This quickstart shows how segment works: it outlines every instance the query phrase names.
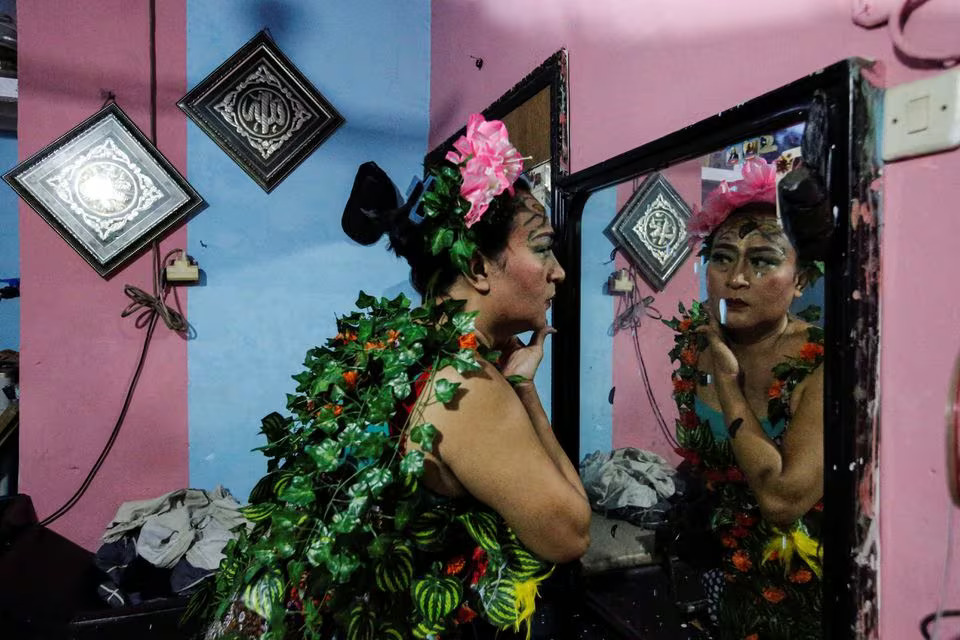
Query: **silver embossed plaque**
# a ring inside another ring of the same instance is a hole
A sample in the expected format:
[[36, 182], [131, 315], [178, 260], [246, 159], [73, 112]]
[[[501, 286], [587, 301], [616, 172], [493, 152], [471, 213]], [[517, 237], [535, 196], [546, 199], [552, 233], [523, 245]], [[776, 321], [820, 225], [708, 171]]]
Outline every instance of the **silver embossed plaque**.
[[197, 193], [115, 103], [110, 103], [91, 117], [4, 175], [4, 180], [64, 238], [73, 248], [103, 276], [107, 276], [151, 241], [204, 203]]
[[691, 252], [686, 225], [691, 213], [689, 207], [660, 173], [652, 173], [631, 196], [604, 232], [607, 236], [639, 269], [649, 284], [657, 290], [662, 290], [675, 271]]
[[261, 31], [182, 98], [177, 105], [266, 191], [270, 192], [343, 123], [344, 119], [279, 49], [265, 31]]

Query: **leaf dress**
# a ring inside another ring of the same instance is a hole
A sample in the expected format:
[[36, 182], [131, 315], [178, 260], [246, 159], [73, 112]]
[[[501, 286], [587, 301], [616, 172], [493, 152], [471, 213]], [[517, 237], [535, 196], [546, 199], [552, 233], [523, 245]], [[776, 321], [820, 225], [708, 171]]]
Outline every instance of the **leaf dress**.
[[[679, 445], [678, 453], [694, 466], [701, 476], [712, 499], [709, 517], [712, 533], [722, 548], [718, 575], [722, 578], [719, 593], [719, 636], [725, 640], [821, 640], [822, 550], [819, 543], [822, 515], [822, 501], [789, 527], [777, 527], [763, 519], [756, 501], [733, 454], [722, 413], [703, 402], [695, 392], [703, 377], [696, 364], [705, 344], [695, 329], [706, 322], [705, 310], [700, 303], [694, 303], [689, 310], [680, 307], [680, 317], [665, 322], [677, 332], [676, 345], [669, 355], [680, 364], [673, 376], [674, 395], [679, 411], [676, 434]], [[790, 425], [790, 393], [823, 361], [823, 334], [820, 328], [811, 326], [799, 357], [787, 359], [773, 369], [774, 381], [769, 391], [768, 417], [760, 422], [768, 436], [779, 446]]]

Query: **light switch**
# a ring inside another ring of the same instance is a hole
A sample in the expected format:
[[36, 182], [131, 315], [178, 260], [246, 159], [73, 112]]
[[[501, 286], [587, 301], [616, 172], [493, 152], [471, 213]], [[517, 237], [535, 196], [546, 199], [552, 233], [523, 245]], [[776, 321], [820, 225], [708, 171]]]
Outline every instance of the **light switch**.
[[887, 89], [884, 96], [883, 131], [883, 159], [887, 161], [939, 152], [960, 146], [960, 69], [954, 69], [909, 83]]
[[906, 121], [907, 133], [912, 134], [917, 133], [927, 129], [929, 120], [928, 112], [930, 103], [929, 96], [924, 96], [910, 100], [907, 104], [906, 115]]

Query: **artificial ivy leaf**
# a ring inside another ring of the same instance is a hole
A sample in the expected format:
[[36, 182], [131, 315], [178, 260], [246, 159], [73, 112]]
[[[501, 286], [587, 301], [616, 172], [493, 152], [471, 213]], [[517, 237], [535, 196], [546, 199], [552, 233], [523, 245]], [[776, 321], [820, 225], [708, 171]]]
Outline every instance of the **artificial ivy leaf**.
[[421, 449], [427, 452], [431, 452], [433, 448], [433, 442], [437, 433], [435, 426], [429, 423], [423, 423], [412, 428], [410, 437], [412, 441], [420, 445]]
[[438, 400], [444, 404], [448, 404], [452, 401], [457, 389], [458, 389], [461, 383], [454, 383], [448, 380], [441, 378], [435, 379], [435, 393]]
[[393, 378], [389, 380], [388, 385], [392, 391], [394, 398], [400, 400], [405, 398], [410, 395], [412, 388], [410, 382], [406, 377], [401, 375]]
[[330, 555], [333, 546], [334, 540], [327, 528], [320, 524], [318, 530], [308, 545], [306, 551], [306, 557], [308, 562], [314, 566], [319, 566], [325, 564]]
[[440, 253], [445, 249], [453, 244], [454, 238], [454, 234], [452, 230], [445, 228], [439, 228], [434, 233], [431, 240], [431, 251], [432, 255], [436, 255]]
[[422, 451], [416, 450], [408, 452], [403, 458], [400, 463], [400, 469], [403, 474], [408, 475], [412, 475], [419, 478], [423, 472], [423, 467], [424, 455]]
[[475, 312], [459, 312], [453, 315], [452, 323], [457, 333], [461, 335], [475, 331], [475, 319], [479, 312], [473, 311]]
[[355, 530], [359, 523], [359, 517], [345, 513], [335, 513], [331, 520], [331, 528], [335, 533], [344, 534], [348, 534]]
[[477, 371], [482, 369], [482, 367], [478, 361], [473, 350], [463, 350], [455, 354], [451, 363], [459, 373], [464, 373], [472, 371]]
[[282, 574], [275, 569], [264, 574], [253, 584], [247, 586], [242, 595], [243, 604], [250, 610], [255, 612], [265, 619], [269, 619], [275, 607], [280, 606], [283, 593], [283, 585]]
[[822, 309], [820, 306], [812, 304], [795, 314], [800, 318], [808, 322], [815, 322], [819, 321], [821, 317]]
[[308, 445], [304, 448], [306, 453], [311, 457], [316, 465], [317, 469], [322, 472], [328, 472], [337, 469], [340, 465], [340, 457], [341, 449], [339, 443], [333, 440], [328, 439], [317, 445]]
[[283, 501], [301, 506], [306, 506], [312, 504], [315, 499], [314, 491], [310, 477], [298, 475], [293, 478], [291, 482], [278, 496]]
[[512, 385], [517, 385], [525, 382], [529, 382], [530, 379], [520, 375], [512, 375], [506, 377], [507, 381]]
[[326, 565], [330, 572], [332, 577], [336, 582], [343, 583], [347, 581], [355, 570], [361, 565], [357, 556], [348, 552], [343, 553], [331, 554], [327, 560]]
[[360, 291], [355, 306], [361, 309], [368, 308], [372, 306], [376, 302], [376, 298], [367, 294], [363, 291]]
[[410, 317], [414, 320], [423, 320], [429, 317], [429, 310], [422, 306], [414, 309], [410, 312]]
[[488, 351], [483, 354], [483, 357], [489, 362], [496, 364], [499, 360], [502, 354], [502, 352], [498, 350], [494, 351]]

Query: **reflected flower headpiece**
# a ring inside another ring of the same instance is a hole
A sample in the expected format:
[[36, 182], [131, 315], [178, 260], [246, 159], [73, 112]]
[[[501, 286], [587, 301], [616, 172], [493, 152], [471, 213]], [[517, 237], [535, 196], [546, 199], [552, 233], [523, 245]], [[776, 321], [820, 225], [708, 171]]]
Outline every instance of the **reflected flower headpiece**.
[[523, 159], [515, 147], [510, 143], [505, 125], [498, 120], [486, 121], [481, 114], [474, 114], [469, 117], [465, 134], [454, 143], [455, 151], [448, 152], [445, 158], [459, 168], [462, 179], [460, 195], [472, 205], [464, 218], [467, 229], [483, 217], [494, 197], [506, 191], [510, 194], [514, 194], [513, 184], [523, 170]]
[[688, 222], [687, 227], [691, 242], [702, 241], [711, 235], [727, 218], [731, 212], [747, 204], [757, 202], [777, 204], [777, 168], [759, 156], [747, 160], [742, 167], [742, 179], [731, 183], [724, 181], [706, 197], [702, 209], [694, 206], [694, 212]]

